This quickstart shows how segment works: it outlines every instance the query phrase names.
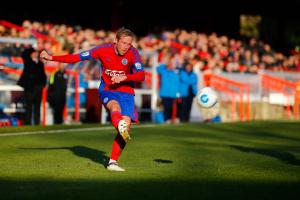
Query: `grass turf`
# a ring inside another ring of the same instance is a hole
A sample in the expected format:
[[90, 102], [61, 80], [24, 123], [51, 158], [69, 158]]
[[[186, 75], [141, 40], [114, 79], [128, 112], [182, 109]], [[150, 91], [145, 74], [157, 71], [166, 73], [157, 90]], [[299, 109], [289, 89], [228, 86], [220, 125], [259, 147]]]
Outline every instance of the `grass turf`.
[[[132, 130], [133, 140], [128, 144], [119, 161], [121, 166], [127, 169], [125, 173], [108, 172], [104, 167], [110, 153], [112, 141], [114, 137], [112, 130], [90, 131], [29, 135], [0, 137], [0, 199], [145, 199], [186, 199], [190, 198], [207, 199], [297, 199], [300, 195], [300, 122], [251, 122], [249, 123], [204, 124], [187, 124], [168, 126], [147, 127]], [[1, 133], [45, 130], [41, 127], [23, 127], [17, 128], [0, 129]], [[95, 127], [95, 124], [86, 126], [75, 126], [71, 128]], [[57, 126], [46, 129], [53, 129], [70, 128]]]

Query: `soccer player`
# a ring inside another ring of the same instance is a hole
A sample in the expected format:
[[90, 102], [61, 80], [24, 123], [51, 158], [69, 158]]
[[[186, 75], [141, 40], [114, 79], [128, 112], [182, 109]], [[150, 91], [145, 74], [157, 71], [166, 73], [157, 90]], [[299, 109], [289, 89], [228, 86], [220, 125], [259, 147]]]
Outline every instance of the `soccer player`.
[[132, 82], [142, 82], [145, 78], [144, 69], [138, 50], [131, 45], [135, 37], [133, 32], [127, 29], [122, 28], [117, 31], [114, 43], [104, 44], [87, 51], [85, 51], [79, 54], [74, 54], [59, 56], [50, 55], [45, 51], [41, 52], [40, 57], [46, 60], [69, 63], [73, 63], [90, 59], [99, 59], [102, 64], [102, 71], [99, 89], [100, 100], [109, 112], [112, 120], [112, 125], [116, 128], [118, 132], [113, 142], [111, 156], [106, 169], [113, 171], [126, 171], [119, 166], [117, 161], [130, 137], [129, 130], [131, 122], [137, 120], [134, 113], [134, 90], [132, 86]]

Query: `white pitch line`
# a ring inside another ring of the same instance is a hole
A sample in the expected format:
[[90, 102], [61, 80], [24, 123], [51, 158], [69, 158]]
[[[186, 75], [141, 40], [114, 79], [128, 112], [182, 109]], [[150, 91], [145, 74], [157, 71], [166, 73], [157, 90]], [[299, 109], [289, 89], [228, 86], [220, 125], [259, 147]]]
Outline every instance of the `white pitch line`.
[[[0, 134], [0, 137], [11, 136], [31, 135], [40, 134], [44, 134], [61, 133], [73, 132], [90, 131], [107, 130], [112, 130], [115, 128], [110, 126], [111, 127], [101, 127], [85, 128], [67, 129], [50, 130], [44, 131], [34, 131], [24, 132], [12, 133], [8, 133]], [[149, 124], [147, 125], [137, 125], [130, 128], [132, 128], [136, 129], [137, 128], [144, 128], [158, 126], [154, 124]]]

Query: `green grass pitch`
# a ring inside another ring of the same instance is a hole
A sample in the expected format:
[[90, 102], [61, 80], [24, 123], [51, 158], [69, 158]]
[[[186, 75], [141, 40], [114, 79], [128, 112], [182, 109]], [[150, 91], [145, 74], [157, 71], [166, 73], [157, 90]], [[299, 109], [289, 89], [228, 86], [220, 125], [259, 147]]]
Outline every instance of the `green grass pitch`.
[[[109, 172], [104, 167], [110, 154], [114, 133], [114, 129], [94, 130], [98, 125], [35, 127], [0, 128], [0, 199], [41, 199], [45, 200], [70, 199], [118, 199], [127, 200], [138, 199], [142, 200], [173, 199], [269, 199], [299, 199], [300, 195], [300, 122], [269, 121], [263, 122], [212, 124], [187, 124], [132, 128], [132, 139], [126, 147], [119, 161], [120, 165], [125, 168], [127, 172]], [[34, 131], [55, 130], [63, 128], [67, 131], [34, 134], [29, 134]], [[11, 135], [6, 133], [17, 133], [26, 132], [30, 135]], [[93, 127], [89, 130], [72, 130]], [[66, 130], [72, 128], [71, 132]]]

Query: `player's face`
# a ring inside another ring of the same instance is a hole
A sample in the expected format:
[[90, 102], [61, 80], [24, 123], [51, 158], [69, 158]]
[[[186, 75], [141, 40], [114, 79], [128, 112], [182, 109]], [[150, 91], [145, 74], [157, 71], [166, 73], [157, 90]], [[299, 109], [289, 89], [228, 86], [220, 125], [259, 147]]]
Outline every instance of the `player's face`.
[[116, 44], [117, 50], [120, 55], [124, 55], [129, 49], [132, 46], [133, 38], [129, 36], [122, 36], [117, 42]]

